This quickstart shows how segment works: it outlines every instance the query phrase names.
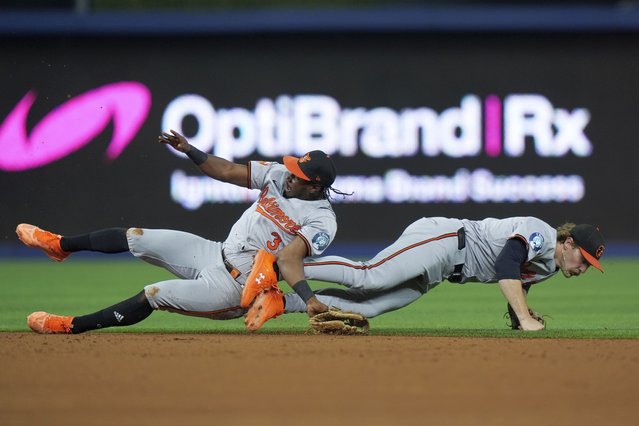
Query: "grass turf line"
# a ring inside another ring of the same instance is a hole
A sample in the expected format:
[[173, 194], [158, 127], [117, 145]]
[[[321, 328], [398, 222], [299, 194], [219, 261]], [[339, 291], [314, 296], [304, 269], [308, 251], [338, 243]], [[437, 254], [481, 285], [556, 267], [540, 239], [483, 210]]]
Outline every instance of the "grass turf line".
[[[639, 317], [636, 310], [639, 288], [634, 282], [634, 272], [639, 268], [639, 259], [612, 259], [603, 263], [606, 273], [602, 274], [592, 268], [582, 277], [568, 279], [558, 276], [532, 287], [528, 302], [533, 309], [550, 316], [547, 330], [539, 333], [521, 333], [508, 330], [503, 316], [505, 303], [497, 284], [453, 284], [445, 282], [412, 304], [400, 310], [371, 319], [371, 334], [376, 335], [405, 335], [428, 336], [539, 338], [639, 338]], [[136, 260], [97, 260], [71, 259], [60, 264], [45, 260], [0, 260], [1, 281], [0, 292], [3, 307], [0, 311], [0, 331], [28, 331], [26, 316], [31, 312], [40, 310], [65, 315], [80, 315], [96, 311], [138, 293], [144, 285], [173, 277], [170, 273]], [[156, 311], [142, 323], [129, 327], [115, 327], [101, 332], [233, 333], [246, 333], [242, 319], [215, 321]], [[258, 333], [296, 334], [306, 332], [308, 328], [305, 314], [289, 314], [268, 322]], [[328, 284], [315, 281], [314, 289]], [[284, 283], [283, 291], [291, 291]]]

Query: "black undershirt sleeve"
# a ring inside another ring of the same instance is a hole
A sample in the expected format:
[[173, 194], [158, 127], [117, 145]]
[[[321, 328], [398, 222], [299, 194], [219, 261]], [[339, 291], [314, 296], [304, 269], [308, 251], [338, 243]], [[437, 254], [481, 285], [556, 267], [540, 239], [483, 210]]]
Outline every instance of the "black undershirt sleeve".
[[512, 279], [521, 280], [521, 273], [520, 269], [522, 264], [527, 260], [527, 249], [525, 243], [518, 238], [513, 238], [508, 240], [498, 257], [495, 263], [496, 276], [498, 280], [507, 279]]

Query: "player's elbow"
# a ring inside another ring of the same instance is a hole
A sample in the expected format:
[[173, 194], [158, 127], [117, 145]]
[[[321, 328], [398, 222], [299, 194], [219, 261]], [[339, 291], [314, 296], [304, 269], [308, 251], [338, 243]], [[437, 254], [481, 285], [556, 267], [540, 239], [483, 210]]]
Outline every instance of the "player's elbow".
[[206, 174], [215, 179], [223, 182], [245, 187], [248, 185], [247, 178], [248, 170], [246, 166], [233, 163], [222, 159], [217, 159], [221, 161], [211, 162], [210, 166], [200, 168]]

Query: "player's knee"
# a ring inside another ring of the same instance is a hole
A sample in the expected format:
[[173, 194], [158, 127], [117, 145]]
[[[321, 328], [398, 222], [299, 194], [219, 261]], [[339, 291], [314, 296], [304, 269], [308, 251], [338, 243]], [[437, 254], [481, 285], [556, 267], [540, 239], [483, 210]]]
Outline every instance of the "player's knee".
[[354, 309], [356, 312], [368, 318], [372, 318], [377, 316], [383, 313], [383, 309], [382, 311], [379, 306], [367, 304], [357, 305], [357, 309]]

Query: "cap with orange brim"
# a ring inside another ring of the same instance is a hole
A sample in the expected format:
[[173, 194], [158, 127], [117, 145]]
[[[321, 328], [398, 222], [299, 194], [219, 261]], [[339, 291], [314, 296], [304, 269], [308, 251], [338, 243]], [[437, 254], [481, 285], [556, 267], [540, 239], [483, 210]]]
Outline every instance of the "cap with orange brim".
[[581, 224], [575, 226], [570, 232], [570, 233], [582, 254], [588, 263], [602, 272], [604, 272], [599, 261], [605, 249], [605, 241], [599, 229], [595, 226], [587, 224]]
[[284, 156], [283, 160], [284, 164], [289, 171], [297, 177], [310, 182], [317, 183], [325, 187], [330, 187], [336, 179], [336, 168], [331, 158], [325, 152], [318, 150], [307, 152], [303, 157]]

